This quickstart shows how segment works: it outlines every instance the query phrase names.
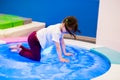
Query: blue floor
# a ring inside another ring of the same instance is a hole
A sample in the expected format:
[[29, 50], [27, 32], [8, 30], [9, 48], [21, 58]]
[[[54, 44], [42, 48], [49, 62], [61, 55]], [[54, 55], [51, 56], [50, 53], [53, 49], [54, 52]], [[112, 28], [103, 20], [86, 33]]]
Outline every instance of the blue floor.
[[[40, 62], [33, 61], [29, 59], [25, 58], [14, 52], [11, 52], [9, 48], [9, 45], [17, 44], [15, 43], [10, 43], [8, 44], [1, 44], [0, 47], [0, 80], [89, 80], [93, 78], [97, 77], [103, 74], [109, 70], [110, 66], [110, 62], [108, 58], [98, 53], [96, 55], [96, 52], [92, 52], [86, 49], [79, 47], [71, 45], [67, 45], [66, 47], [66, 51], [74, 54], [75, 55], [70, 57], [62, 56], [65, 58], [69, 59], [70, 61], [69, 63], [65, 63], [59, 62], [56, 51], [54, 47], [51, 47], [47, 49], [43, 52], [42, 53], [42, 58]], [[28, 44], [25, 42], [23, 42], [23, 45], [27, 47], [28, 47]]]

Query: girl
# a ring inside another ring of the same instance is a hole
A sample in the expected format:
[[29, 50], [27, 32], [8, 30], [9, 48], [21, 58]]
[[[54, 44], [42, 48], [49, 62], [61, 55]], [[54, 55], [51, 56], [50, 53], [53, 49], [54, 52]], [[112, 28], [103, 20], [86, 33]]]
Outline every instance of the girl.
[[65, 18], [62, 22], [63, 23], [54, 24], [56, 25], [51, 25], [46, 28], [41, 29], [37, 31], [32, 32], [29, 36], [28, 39], [28, 43], [30, 47], [30, 49], [25, 48], [25, 47], [20, 44], [19, 44], [16, 46], [12, 46], [9, 48], [13, 49], [17, 49], [17, 52], [18, 50], [20, 55], [25, 57], [36, 61], [40, 61], [41, 57], [41, 49], [44, 49], [52, 45], [55, 45], [56, 47], [57, 52], [59, 60], [62, 62], [68, 62], [70, 61], [62, 57], [62, 49], [64, 54], [64, 55], [69, 56], [73, 55], [70, 53], [66, 53], [64, 39], [63, 40], [63, 35], [66, 33], [68, 33], [76, 38], [75, 33], [75, 32], [79, 31], [77, 32], [81, 32], [78, 30], [78, 23], [76, 18], [72, 16], [69, 16]]

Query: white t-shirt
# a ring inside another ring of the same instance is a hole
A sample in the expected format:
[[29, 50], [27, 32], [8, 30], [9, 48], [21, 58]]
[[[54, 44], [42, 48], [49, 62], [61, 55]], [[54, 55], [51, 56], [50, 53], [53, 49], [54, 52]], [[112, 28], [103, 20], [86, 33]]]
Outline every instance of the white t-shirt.
[[51, 25], [46, 28], [41, 29], [38, 31], [37, 32], [37, 37], [39, 41], [42, 48], [43, 49], [48, 47], [55, 44], [53, 43], [56, 42], [60, 42], [60, 38], [61, 40], [63, 38], [63, 34], [60, 29], [60, 25], [62, 24], [58, 23], [60, 24]]

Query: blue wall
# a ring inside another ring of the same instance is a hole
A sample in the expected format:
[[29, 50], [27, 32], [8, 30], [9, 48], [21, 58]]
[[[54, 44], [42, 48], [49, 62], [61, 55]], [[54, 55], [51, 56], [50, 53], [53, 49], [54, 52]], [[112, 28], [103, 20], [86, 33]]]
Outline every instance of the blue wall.
[[25, 17], [30, 17], [35, 21], [39, 21], [44, 22], [48, 25], [57, 23], [61, 22], [64, 17], [71, 15], [76, 16], [78, 20], [79, 24], [79, 28], [81, 31], [83, 36], [96, 37], [97, 21], [98, 16], [99, 0], [0, 0], [0, 13], [11, 14], [12, 14]]

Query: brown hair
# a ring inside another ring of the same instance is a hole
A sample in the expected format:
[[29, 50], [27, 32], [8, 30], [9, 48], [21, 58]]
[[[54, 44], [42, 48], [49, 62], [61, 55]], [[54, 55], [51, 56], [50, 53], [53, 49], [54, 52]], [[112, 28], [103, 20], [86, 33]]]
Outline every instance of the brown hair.
[[[77, 19], [73, 16], [70, 16], [66, 17], [63, 21], [64, 24], [65, 22], [65, 27], [69, 34], [73, 36], [74, 36], [75, 40], [76, 38], [75, 33], [77, 32], [81, 33], [79, 29], [78, 31], [78, 23]], [[70, 29], [72, 30], [69, 30]]]

